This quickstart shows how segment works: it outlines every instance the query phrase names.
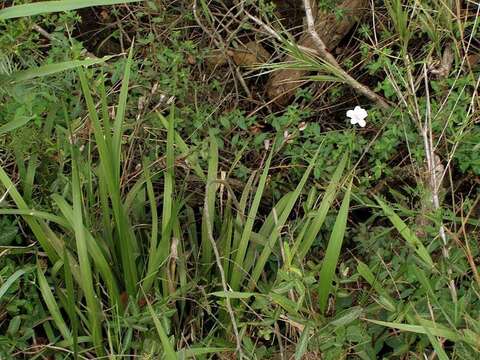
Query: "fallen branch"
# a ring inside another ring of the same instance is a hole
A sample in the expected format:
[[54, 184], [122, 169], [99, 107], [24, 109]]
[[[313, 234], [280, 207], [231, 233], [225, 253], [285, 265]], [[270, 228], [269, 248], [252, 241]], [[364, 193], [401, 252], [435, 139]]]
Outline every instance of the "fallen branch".
[[318, 34], [315, 28], [315, 23], [310, 2], [310, 0], [304, 0], [304, 5], [307, 22], [308, 31], [314, 42], [321, 57], [336, 69], [346, 83], [359, 93], [378, 104], [382, 109], [389, 109], [390, 105], [380, 96], [364, 85], [360, 83], [347, 73], [338, 63], [333, 55], [329, 52], [324, 43]]

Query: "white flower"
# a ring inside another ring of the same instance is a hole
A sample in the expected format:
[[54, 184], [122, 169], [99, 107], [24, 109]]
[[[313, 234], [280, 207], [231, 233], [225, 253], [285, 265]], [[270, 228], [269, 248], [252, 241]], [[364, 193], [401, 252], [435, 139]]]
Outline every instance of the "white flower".
[[346, 115], [350, 118], [350, 123], [353, 125], [357, 124], [361, 127], [365, 127], [366, 123], [365, 119], [368, 115], [367, 111], [361, 107], [357, 106], [352, 110], [347, 111]]

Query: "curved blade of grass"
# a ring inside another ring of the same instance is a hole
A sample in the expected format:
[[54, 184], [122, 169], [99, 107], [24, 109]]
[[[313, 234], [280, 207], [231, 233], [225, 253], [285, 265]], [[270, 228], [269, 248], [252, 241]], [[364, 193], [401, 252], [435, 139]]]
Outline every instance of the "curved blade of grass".
[[69, 11], [88, 7], [106, 5], [110, 5], [133, 2], [144, 1], [142, 0], [57, 0], [55, 1], [45, 1], [8, 7], [0, 11], [0, 21], [3, 20], [16, 18], [20, 17], [38, 15], [48, 13]]
[[[118, 176], [119, 162], [121, 158], [120, 149], [114, 144], [118, 143], [118, 139], [110, 141], [110, 137], [104, 131], [100, 122], [90, 88], [83, 69], [79, 66], [78, 71], [83, 93], [87, 106], [89, 115], [94, 131], [94, 135], [100, 157], [101, 170], [98, 175], [103, 177], [111, 203], [111, 208], [114, 216], [116, 229], [118, 237], [117, 246], [117, 250], [120, 255], [125, 285], [129, 295], [136, 296], [138, 274], [137, 273], [135, 251], [136, 247], [135, 238], [123, 205], [121, 200], [120, 177]], [[116, 118], [117, 134], [122, 128], [123, 116]], [[131, 65], [131, 51], [127, 60], [124, 76], [128, 72]], [[127, 86], [122, 84], [123, 93], [126, 92]], [[128, 80], [124, 77], [124, 83]], [[124, 100], [124, 94], [120, 103]]]
[[294, 360], [301, 360], [308, 349], [308, 345], [310, 338], [310, 328], [307, 324], [304, 329], [302, 333], [299, 341], [296, 347]]
[[243, 271], [235, 268], [236, 267], [243, 269], [243, 265], [246, 252], [250, 242], [254, 222], [257, 216], [258, 209], [262, 198], [270, 167], [270, 165], [273, 155], [273, 146], [271, 151], [264, 166], [264, 169], [260, 179], [256, 190], [254, 199], [250, 208], [244, 227], [233, 265], [234, 267], [232, 273], [231, 286], [234, 291], [239, 290], [241, 280], [243, 277]]
[[40, 290], [45, 303], [56, 326], [62, 335], [65, 340], [69, 339], [71, 338], [71, 334], [64, 320], [54, 296], [51, 291], [48, 283], [39, 265], [37, 265], [37, 276]]
[[18, 82], [31, 80], [38, 77], [42, 77], [73, 69], [80, 67], [86, 67], [106, 62], [114, 56], [108, 56], [98, 59], [94, 59], [74, 60], [51, 64], [41, 66], [32, 68], [25, 70], [16, 72], [9, 76], [6, 80], [8, 82]]
[[30, 270], [20, 269], [16, 271], [1, 285], [0, 290], [0, 301], [5, 294], [8, 290], [22, 275], [26, 274]]
[[374, 290], [378, 293], [379, 297], [378, 301], [380, 305], [387, 309], [388, 311], [392, 312], [396, 311], [398, 306], [396, 301], [391, 297], [382, 285], [377, 279], [373, 273], [370, 269], [364, 262], [358, 261], [357, 270], [359, 274], [363, 277]]
[[0, 209], [0, 215], [15, 215], [28, 216], [53, 222], [66, 228], [70, 228], [70, 224], [63, 218], [46, 212], [29, 209]]
[[98, 355], [103, 355], [103, 346], [101, 326], [101, 313], [98, 298], [94, 289], [94, 282], [89, 258], [88, 249], [83, 220], [82, 201], [82, 195], [80, 182], [74, 150], [72, 149], [73, 158], [72, 159], [72, 187], [73, 209], [73, 226], [75, 235], [77, 251], [79, 262], [82, 286], [86, 300], [88, 311], [89, 323], [89, 327], [92, 334], [92, 338], [95, 349]]
[[263, 249], [257, 261], [252, 273], [248, 287], [248, 289], [253, 290], [256, 286], [258, 281], [279, 236], [281, 230], [285, 224], [297, 200], [300, 195], [311, 172], [316, 164], [316, 161], [321, 148], [319, 148], [316, 152], [295, 190], [288, 199], [289, 199], [287, 204], [270, 236], [266, 245]]
[[17, 117], [5, 124], [1, 126], [0, 127], [0, 135], [7, 133], [23, 126], [33, 119], [33, 117], [23, 116], [19, 117]]
[[435, 292], [430, 283], [429, 279], [423, 269], [420, 268], [413, 263], [408, 265], [413, 269], [412, 274], [415, 274], [415, 276], [420, 283], [427, 296], [429, 300], [433, 302], [442, 313], [449, 324], [451, 328], [455, 329], [456, 327], [454, 322], [450, 317], [448, 313], [444, 307], [440, 302], [438, 296], [436, 296]]
[[334, 225], [325, 254], [319, 277], [319, 305], [322, 312], [325, 312], [332, 283], [333, 278], [339, 257], [345, 233], [348, 215], [350, 201], [351, 187], [351, 182], [346, 192]]
[[[49, 258], [52, 262], [57, 262], [63, 252], [63, 242], [50, 231], [47, 230], [47, 226], [40, 220], [35, 219], [30, 216], [23, 216], [23, 218], [30, 228], [38, 241], [47, 254]], [[0, 166], [0, 181], [6, 189], [8, 189], [10, 197], [12, 198], [19, 210], [28, 210], [30, 209], [1, 165]]]
[[260, 235], [267, 238], [271, 235], [274, 229], [276, 222], [283, 212], [289, 203], [292, 196], [294, 196], [294, 192], [289, 192], [281, 197], [279, 201], [275, 205], [273, 209], [272, 209], [259, 230], [258, 233]]
[[379, 198], [375, 197], [376, 200], [381, 207], [383, 211], [390, 221], [401, 235], [414, 250], [420, 258], [428, 267], [433, 268], [434, 264], [432, 259], [428, 251], [422, 243], [415, 234], [399, 216], [394, 212], [395, 211]]
[[365, 319], [366, 321], [382, 326], [403, 331], [411, 332], [421, 334], [426, 334], [430, 333], [432, 335], [442, 337], [455, 342], [462, 340], [462, 337], [456, 332], [449, 329], [443, 325], [436, 323], [435, 326], [417, 325], [399, 323], [382, 321], [370, 319]]
[[162, 344], [163, 348], [164, 355], [167, 360], [177, 360], [177, 356], [173, 347], [163, 326], [160, 319], [159, 319], [145, 293], [143, 293], [148, 307], [149, 312], [154, 322], [155, 327], [158, 335]]
[[297, 240], [292, 250], [292, 255], [296, 255], [296, 257], [300, 263], [310, 249], [320, 230], [335, 198], [335, 196], [339, 187], [340, 180], [346, 165], [348, 158], [348, 154], [345, 153], [332, 176], [321, 203], [313, 220], [307, 229], [303, 237], [298, 239]]
[[[101, 248], [88, 230], [84, 227], [84, 231], [87, 241], [88, 250], [90, 255], [94, 262], [96, 268], [102, 277], [108, 290], [111, 300], [111, 305], [116, 305], [120, 304], [118, 287], [115, 276], [110, 265], [111, 261], [104, 254]], [[68, 204], [64, 198], [57, 194], [53, 194], [52, 198], [64, 216], [69, 223], [69, 228], [74, 229], [74, 213], [72, 207]]]

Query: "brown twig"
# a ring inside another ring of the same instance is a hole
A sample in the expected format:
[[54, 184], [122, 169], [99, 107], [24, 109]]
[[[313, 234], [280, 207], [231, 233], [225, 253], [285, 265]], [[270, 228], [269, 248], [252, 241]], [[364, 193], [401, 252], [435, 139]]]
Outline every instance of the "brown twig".
[[346, 83], [359, 93], [365, 96], [369, 99], [377, 103], [382, 109], [389, 109], [390, 105], [380, 96], [364, 85], [360, 83], [347, 73], [340, 65], [326, 47], [323, 41], [318, 34], [315, 28], [315, 23], [310, 2], [310, 0], [304, 0], [304, 5], [307, 23], [307, 29], [316, 46], [320, 56], [337, 70]]

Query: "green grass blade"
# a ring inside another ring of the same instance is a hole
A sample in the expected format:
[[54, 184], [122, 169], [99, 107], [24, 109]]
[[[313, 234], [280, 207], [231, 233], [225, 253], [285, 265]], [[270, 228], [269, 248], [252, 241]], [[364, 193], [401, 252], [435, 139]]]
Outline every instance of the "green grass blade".
[[148, 292], [150, 288], [153, 283], [153, 278], [151, 279], [157, 271], [155, 261], [158, 243], [158, 220], [157, 203], [151, 179], [151, 175], [147, 164], [145, 161], [143, 166], [144, 170], [147, 190], [147, 194], [150, 205], [151, 217], [151, 225], [150, 244], [148, 254], [147, 266], [147, 270], [146, 275], [144, 279], [144, 291]]
[[414, 250], [420, 258], [428, 267], [433, 268], [434, 264], [432, 259], [428, 251], [422, 243], [415, 234], [399, 216], [394, 212], [395, 211], [379, 198], [375, 197], [376, 200], [381, 207], [385, 214], [389, 219], [396, 229], [407, 242]]
[[34, 182], [35, 175], [38, 164], [37, 161], [38, 156], [35, 153], [30, 159], [27, 166], [25, 178], [22, 179], [23, 185], [23, 196], [25, 200], [28, 204], [32, 204], [32, 197]]
[[[110, 265], [112, 261], [110, 257], [106, 256], [104, 252], [92, 235], [84, 226], [84, 231], [87, 241], [88, 250], [90, 255], [94, 262], [96, 268], [102, 277], [109, 293], [112, 306], [117, 306], [120, 304], [119, 299], [119, 293], [117, 281]], [[64, 198], [57, 194], [54, 194], [52, 198], [70, 225], [69, 228], [74, 229], [75, 226], [74, 221], [74, 213], [72, 207], [68, 204]], [[83, 286], [82, 281], [78, 285]], [[71, 269], [72, 265], [70, 265]]]
[[121, 153], [122, 129], [125, 117], [125, 112], [128, 94], [131, 69], [132, 63], [133, 53], [133, 49], [134, 43], [132, 43], [127, 60], [124, 71], [121, 89], [120, 92], [118, 105], [116, 111], [116, 115], [113, 127], [112, 152], [114, 171], [116, 178], [114, 179], [120, 179]]
[[106, 62], [114, 56], [107, 56], [99, 59], [94, 59], [74, 60], [51, 64], [41, 66], [21, 71], [14, 73], [7, 78], [6, 81], [11, 83], [31, 80], [38, 77], [43, 77], [61, 72], [68, 70], [74, 69], [80, 67], [86, 67], [91, 66], [96, 64], [100, 64]]
[[49, 13], [70, 11], [87, 7], [118, 4], [125, 3], [143, 1], [141, 0], [59, 0], [57, 1], [45, 1], [8, 7], [0, 11], [0, 21], [3, 20]]
[[33, 119], [33, 117], [23, 116], [19, 116], [21, 117], [16, 117], [12, 120], [1, 126], [0, 127], [0, 135], [10, 132], [25, 125], [31, 120]]
[[[273, 149], [272, 149], [264, 166], [264, 169], [260, 179], [256, 190], [254, 199], [250, 208], [244, 227], [233, 265], [232, 277], [231, 282], [231, 286], [234, 291], [239, 290], [240, 283], [243, 278], [243, 268], [244, 258], [249, 244], [254, 223], [263, 194], [268, 175], [273, 154]], [[241, 268], [239, 270], [235, 267]]]
[[300, 339], [297, 345], [296, 344], [295, 356], [295, 360], [301, 360], [308, 349], [308, 345], [310, 338], [310, 328], [307, 324], [304, 329], [300, 337]]
[[0, 208], [0, 215], [16, 215], [27, 216], [53, 222], [66, 228], [70, 228], [70, 225], [64, 218], [48, 213], [31, 209], [23, 209], [25, 210], [17, 209], [4, 209]]
[[297, 240], [292, 250], [292, 255], [296, 254], [296, 258], [300, 263], [310, 249], [318, 234], [324, 222], [328, 212], [330, 209], [334, 200], [340, 184], [340, 180], [348, 160], [348, 154], [345, 153], [336, 169], [326, 190], [323, 198], [314, 218], [303, 237]]
[[162, 324], [160, 319], [159, 319], [146, 295], [144, 292], [144, 297], [146, 300], [149, 312], [154, 322], [155, 327], [158, 335], [162, 344], [164, 355], [167, 360], [177, 360], [177, 356], [174, 349]]
[[[63, 251], [63, 242], [54, 235], [52, 231], [47, 231], [47, 226], [40, 220], [35, 219], [30, 216], [23, 216], [24, 220], [29, 226], [38, 241], [47, 254], [50, 260], [54, 263], [60, 258], [60, 255]], [[15, 203], [19, 210], [29, 210], [28, 205], [20, 194], [11, 180], [0, 164], [0, 183], [8, 190], [9, 194]]]
[[[192, 169], [198, 177], [202, 180], [206, 179], [203, 169], [199, 166], [197, 152], [195, 149], [191, 149], [182, 138], [180, 134], [176, 131], [174, 131], [174, 142], [179, 151], [181, 155]], [[164, 127], [167, 131], [169, 127], [169, 121], [161, 114], [157, 112], [160, 122]]]
[[272, 209], [262, 225], [258, 232], [259, 235], [267, 238], [271, 235], [276, 225], [276, 221], [282, 214], [289, 203], [291, 198], [294, 194], [293, 192], [289, 192], [282, 197], [280, 199], [275, 205], [273, 209]]
[[75, 360], [78, 359], [79, 348], [78, 343], [78, 318], [75, 312], [75, 301], [76, 295], [74, 289], [73, 278], [70, 265], [69, 263], [67, 251], [65, 249], [63, 258], [64, 266], [64, 270], [66, 293], [66, 303], [67, 301], [66, 309], [70, 320], [72, 336], [73, 354]]
[[0, 301], [5, 294], [8, 290], [20, 277], [28, 272], [29, 271], [24, 269], [20, 269], [16, 271], [5, 281], [4, 282], [0, 288]]
[[[101, 170], [98, 175], [103, 177], [102, 181], [105, 182], [111, 202], [111, 206], [114, 216], [118, 238], [117, 247], [117, 251], [120, 255], [123, 271], [123, 275], [128, 294], [132, 296], [136, 296], [137, 282], [138, 277], [137, 275], [134, 237], [125, 210], [124, 206], [121, 201], [121, 192], [119, 179], [116, 175], [116, 169], [120, 167], [112, 162], [116, 159], [120, 159], [120, 155], [113, 154], [113, 145], [108, 141], [109, 137], [105, 135], [101, 125], [84, 70], [81, 68], [77, 68], [79, 75], [83, 93], [87, 106], [89, 115], [94, 131], [94, 135], [100, 157]], [[108, 217], [108, 214], [103, 215]], [[129, 65], [127, 60], [127, 67]]]
[[[174, 211], [174, 185], [175, 181], [174, 168], [175, 157], [174, 150], [174, 127], [175, 113], [173, 104], [170, 111], [167, 135], [166, 158], [166, 169], [164, 173], [164, 182], [163, 199], [162, 216], [161, 239], [154, 253], [149, 254], [149, 260], [147, 273], [143, 287], [144, 291], [148, 291], [152, 285], [154, 280], [154, 276], [158, 271], [168, 257], [170, 250], [171, 239]], [[164, 293], [168, 290], [167, 281], [162, 282]], [[164, 275], [164, 279], [168, 279]]]
[[71, 334], [64, 320], [54, 296], [51, 291], [48, 283], [39, 265], [37, 265], [37, 276], [40, 290], [44, 301], [56, 326], [62, 335], [65, 340], [69, 339], [71, 338]]
[[429, 333], [434, 336], [442, 337], [452, 341], [458, 341], [462, 340], [461, 336], [456, 332], [448, 328], [443, 325], [436, 323], [435, 326], [417, 325], [399, 323], [382, 321], [370, 319], [365, 319], [366, 321], [382, 326], [402, 331], [411, 332], [419, 334], [425, 334]]
[[103, 346], [101, 326], [101, 313], [97, 296], [94, 289], [94, 283], [90, 261], [88, 251], [87, 240], [83, 223], [82, 196], [80, 181], [74, 151], [72, 147], [72, 154], [74, 154], [72, 160], [72, 187], [73, 209], [73, 224], [76, 242], [77, 253], [78, 255], [82, 286], [87, 303], [89, 322], [89, 327], [92, 334], [92, 340], [97, 353], [103, 355]]
[[224, 208], [224, 212], [222, 222], [222, 226], [220, 232], [219, 247], [221, 254], [223, 258], [223, 266], [225, 274], [227, 279], [229, 279], [230, 267], [230, 259], [232, 255], [232, 245], [234, 234], [234, 218], [232, 212], [232, 199], [229, 191], [227, 194], [228, 198]]
[[339, 257], [345, 233], [349, 209], [351, 189], [351, 183], [346, 192], [334, 225], [325, 254], [319, 277], [319, 305], [322, 312], [325, 312], [331, 288], [333, 278]]
[[392, 312], [396, 311], [397, 305], [393, 298], [391, 297], [382, 285], [376, 278], [373, 273], [370, 269], [364, 262], [358, 261], [357, 270], [358, 272], [378, 294], [379, 298], [378, 302], [385, 308], [389, 311]]
[[316, 161], [321, 148], [319, 148], [315, 154], [295, 190], [289, 197], [285, 209], [281, 214], [270, 236], [266, 245], [263, 249], [258, 259], [257, 260], [251, 276], [248, 288], [252, 291], [256, 286], [258, 281], [279, 236], [281, 230], [285, 224], [297, 200], [300, 195], [311, 172], [316, 164]]
[[206, 204], [208, 208], [209, 218], [209, 224], [206, 223], [206, 209], [203, 209], [202, 228], [202, 254], [201, 259], [205, 272], [211, 267], [213, 251], [208, 235], [207, 226], [212, 230], [212, 234], [214, 229], [215, 209], [215, 198], [218, 185], [216, 182], [218, 171], [218, 146], [215, 137], [211, 133], [210, 138], [210, 143], [208, 167], [207, 181]]
[[192, 347], [188, 349], [183, 349], [178, 351], [178, 359], [191, 359], [189, 358], [198, 359], [203, 359], [202, 355], [215, 354], [219, 354], [223, 352], [231, 352], [235, 350], [234, 348], [209, 347], [201, 347], [203, 348], [196, 347]]

